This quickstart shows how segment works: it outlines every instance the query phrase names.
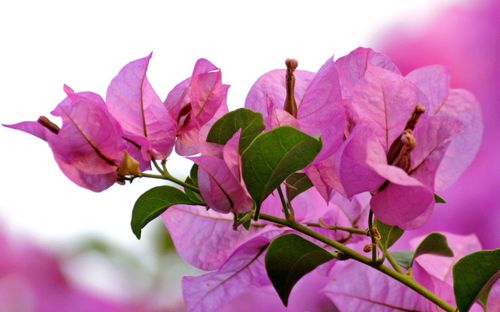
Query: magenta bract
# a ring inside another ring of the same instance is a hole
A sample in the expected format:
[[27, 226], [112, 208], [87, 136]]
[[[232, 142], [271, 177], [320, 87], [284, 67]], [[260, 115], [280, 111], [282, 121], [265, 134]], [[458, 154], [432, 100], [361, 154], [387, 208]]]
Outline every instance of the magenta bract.
[[175, 122], [170, 116], [167, 110], [147, 79], [146, 73], [151, 55], [144, 58], [131, 62], [121, 69], [117, 76], [112, 80], [108, 88], [106, 98], [106, 104], [111, 114], [118, 120], [124, 131], [127, 141], [141, 148], [144, 160], [148, 163], [152, 159], [164, 159], [170, 154], [174, 144], [176, 127]]
[[87, 92], [76, 93], [65, 85], [66, 98], [51, 112], [55, 116], [61, 117], [63, 124], [60, 130], [56, 125], [49, 122], [22, 122], [8, 127], [27, 132], [47, 141], [53, 152], [56, 161], [63, 172], [69, 179], [80, 186], [97, 192], [105, 190], [117, 181], [121, 165], [125, 163], [127, 152], [127, 146], [123, 138], [123, 132], [120, 126], [108, 111], [101, 97], [95, 93]]

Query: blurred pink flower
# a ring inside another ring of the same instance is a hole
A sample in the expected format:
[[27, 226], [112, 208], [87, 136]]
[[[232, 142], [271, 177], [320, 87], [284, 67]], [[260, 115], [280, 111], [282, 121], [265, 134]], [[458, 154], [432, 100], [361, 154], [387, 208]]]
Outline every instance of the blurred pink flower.
[[[465, 173], [452, 188], [441, 194], [448, 203], [436, 210], [428, 223], [418, 231], [407, 234], [410, 237], [437, 230], [443, 230], [466, 234], [471, 233], [477, 234], [485, 248], [500, 248], [500, 235], [496, 235], [500, 218], [500, 206], [498, 194], [498, 185], [500, 185], [500, 146], [498, 139], [500, 135], [500, 89], [498, 85], [500, 81], [500, 2], [495, 0], [473, 2], [447, 9], [425, 26], [414, 32], [400, 28], [389, 33], [381, 40], [380, 49], [391, 57], [405, 74], [416, 67], [439, 63], [445, 65], [450, 71], [452, 87], [464, 87], [475, 93], [481, 103], [484, 119], [484, 130], [483, 143], [475, 160]], [[457, 148], [457, 153], [468, 153], [465, 147]]]
[[131, 312], [137, 310], [129, 306], [86, 292], [72, 284], [65, 276], [61, 268], [61, 262], [57, 257], [27, 242], [13, 239], [0, 232], [0, 249], [2, 253], [0, 260], [0, 311], [7, 311], [63, 312], [67, 311], [84, 312], [90, 311], [95, 312]]

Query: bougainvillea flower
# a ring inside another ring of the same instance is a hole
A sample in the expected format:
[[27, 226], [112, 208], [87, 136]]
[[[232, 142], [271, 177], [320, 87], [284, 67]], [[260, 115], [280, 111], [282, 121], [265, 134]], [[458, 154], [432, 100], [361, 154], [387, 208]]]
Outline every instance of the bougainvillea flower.
[[[352, 261], [344, 261], [335, 263], [330, 273], [331, 282], [323, 289], [340, 311], [391, 311], [395, 310], [414, 311], [441, 311], [441, 309], [424, 297], [411, 289], [386, 275], [363, 264]], [[413, 267], [413, 275], [418, 282], [453, 305], [455, 304], [451, 281], [452, 277], [451, 271], [454, 264], [463, 256], [480, 249], [480, 245], [475, 235], [462, 236], [445, 233], [450, 247], [453, 251], [455, 257], [445, 257], [425, 254], [416, 258]], [[415, 247], [425, 238], [422, 237], [413, 242]], [[471, 311], [481, 311], [480, 307], [476, 304]], [[360, 288], [359, 285], [366, 285]]]
[[[313, 136], [321, 136], [323, 143], [323, 148], [313, 163], [317, 163], [335, 151], [343, 141], [345, 125], [345, 114], [341, 96], [341, 89], [335, 63], [332, 57], [322, 66], [316, 74], [305, 71], [296, 70], [297, 64], [295, 60], [287, 60], [287, 70], [273, 70], [263, 75], [254, 83], [247, 96], [244, 106], [255, 111], [262, 113], [268, 129], [287, 124], [296, 127]], [[287, 105], [290, 105], [290, 109], [286, 109]]]
[[[374, 193], [372, 200], [372, 209], [382, 222], [407, 228], [418, 227], [426, 221], [432, 211], [434, 192], [443, 182], [437, 183], [436, 180], [445, 181], [456, 174], [447, 174], [451, 170], [462, 172], [468, 164], [467, 160], [454, 162], [453, 157], [447, 157], [449, 145], [455, 142], [468, 142], [480, 134], [481, 124], [473, 127], [464, 127], [465, 118], [458, 117], [461, 113], [477, 115], [479, 110], [477, 102], [471, 94], [461, 90], [448, 92], [449, 86], [443, 83], [435, 83], [431, 87], [423, 85], [421, 90], [411, 79], [376, 66], [368, 65], [364, 76], [352, 90], [352, 101], [350, 107], [356, 125], [335, 160], [342, 193], [350, 197], [360, 192], [369, 191]], [[440, 101], [435, 100], [437, 94], [449, 94]], [[427, 74], [433, 70], [423, 69], [421, 75]], [[432, 103], [439, 103], [439, 109]], [[473, 142], [473, 149], [479, 143]], [[456, 152], [450, 149], [450, 155]]]
[[111, 82], [108, 88], [106, 98], [106, 104], [110, 112], [118, 121], [124, 130], [126, 140], [132, 144], [141, 147], [144, 161], [148, 162], [152, 159], [166, 159], [171, 152], [175, 141], [175, 135], [176, 127], [175, 122], [170, 116], [167, 110], [147, 79], [146, 74], [151, 55], [131, 62], [122, 68], [118, 74]]
[[245, 186], [241, 176], [241, 159], [238, 151], [240, 136], [240, 130], [222, 147], [222, 157], [207, 155], [189, 158], [198, 165], [198, 183], [201, 195], [210, 209], [223, 213], [242, 213], [250, 210], [253, 206], [253, 201]]
[[[202, 276], [185, 278], [184, 283], [184, 295], [189, 311], [196, 311], [204, 308], [208, 311], [217, 311], [232, 300], [250, 291], [261, 291], [263, 287], [270, 287], [270, 282], [265, 272], [263, 261], [264, 251], [273, 237], [292, 230], [285, 227], [280, 227], [262, 220], [251, 224], [248, 230], [233, 231], [233, 216], [229, 214], [224, 214], [198, 206], [177, 205], [170, 208], [161, 216], [170, 233], [177, 251], [182, 258], [196, 267], [209, 272]], [[367, 219], [360, 220], [366, 209], [366, 200], [360, 200], [350, 206], [346, 205], [343, 210], [333, 203], [327, 204], [315, 189], [311, 189], [297, 196], [292, 202], [295, 212], [295, 217], [298, 222], [312, 222], [316, 224], [314, 229], [331, 238], [345, 240], [350, 238], [346, 232], [320, 228], [318, 220], [322, 218], [324, 226], [351, 226], [350, 217], [365, 224]], [[271, 194], [262, 205], [261, 212], [282, 217], [281, 202], [277, 194]], [[324, 306], [324, 295], [316, 296], [310, 295], [318, 300], [318, 305]], [[323, 286], [328, 280], [324, 278], [319, 281]], [[276, 300], [281, 305], [277, 295], [273, 292]], [[308, 292], [300, 287], [298, 291]], [[229, 285], [239, 285], [234, 287]]]
[[[498, 119], [500, 115], [500, 99], [498, 55], [500, 55], [500, 46], [498, 38], [498, 30], [500, 26], [500, 2], [495, 0], [485, 0], [456, 3], [446, 8], [426, 23], [417, 28], [405, 28], [398, 24], [380, 38], [379, 48], [390, 56], [398, 65], [403, 73], [407, 73], [415, 68], [432, 64], [443, 64], [450, 70], [452, 87], [466, 88], [474, 93], [480, 101], [484, 120], [484, 130], [482, 144], [476, 158], [470, 166], [451, 188], [439, 194], [447, 201], [446, 209], [436, 209], [433, 216], [423, 228], [405, 235], [406, 238], [423, 234], [432, 231], [448, 231], [465, 234], [472, 233], [477, 234], [485, 248], [491, 249], [500, 247], [500, 235], [490, 235], [497, 231], [500, 212], [497, 191], [500, 184], [500, 144], [497, 143], [500, 126]], [[466, 152], [465, 148], [461, 151]]]
[[98, 192], [106, 189], [118, 180], [120, 176], [128, 174], [139, 174], [138, 163], [127, 152], [127, 146], [122, 137], [123, 132], [119, 124], [109, 113], [101, 97], [95, 93], [87, 92], [76, 93], [65, 85], [66, 98], [53, 110], [51, 114], [62, 118], [63, 124], [60, 128], [45, 117], [41, 117], [37, 122], [28, 121], [6, 126], [32, 134], [47, 142], [52, 150], [56, 161], [63, 172], [67, 177], [79, 186]]
[[[341, 96], [343, 105], [346, 109], [345, 114], [346, 121], [343, 121], [344, 129], [336, 127], [335, 132], [339, 133], [340, 137], [335, 149], [323, 152], [326, 157], [319, 158], [306, 169], [306, 173], [315, 186], [326, 201], [331, 200], [335, 190], [342, 190], [342, 188], [335, 163], [335, 158], [339, 148], [338, 144], [343, 142], [354, 126], [354, 122], [352, 114], [349, 108], [352, 97], [352, 90], [357, 83], [364, 77], [368, 65], [376, 66], [399, 74], [398, 68], [391, 61], [388, 57], [371, 49], [359, 47], [347, 55], [339, 58], [335, 63], [337, 74], [341, 89]], [[327, 123], [320, 127], [332, 127]], [[337, 117], [342, 115], [337, 112]]]
[[222, 76], [221, 71], [206, 59], [199, 59], [196, 63], [191, 77], [178, 84], [168, 95], [164, 103], [174, 121], [175, 120], [177, 127], [176, 153], [183, 156], [194, 155], [200, 151], [200, 144], [204, 142], [211, 124], [220, 116], [227, 111], [226, 98], [229, 85], [222, 84]]

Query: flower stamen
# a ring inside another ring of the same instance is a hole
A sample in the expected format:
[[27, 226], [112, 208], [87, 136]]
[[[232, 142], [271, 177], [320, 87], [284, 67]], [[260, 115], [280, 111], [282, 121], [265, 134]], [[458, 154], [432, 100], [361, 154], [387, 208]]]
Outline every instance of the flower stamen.
[[55, 134], [58, 134], [60, 130], [59, 126], [58, 126], [47, 118], [48, 117], [42, 116], [40, 116], [37, 121], [39, 123], [50, 131]]
[[286, 97], [284, 105], [284, 110], [289, 113], [296, 118], [298, 109], [297, 110], [297, 105], [294, 94], [295, 83], [295, 79], [294, 72], [298, 65], [298, 61], [294, 59], [286, 59], [285, 63], [287, 67], [286, 82]]

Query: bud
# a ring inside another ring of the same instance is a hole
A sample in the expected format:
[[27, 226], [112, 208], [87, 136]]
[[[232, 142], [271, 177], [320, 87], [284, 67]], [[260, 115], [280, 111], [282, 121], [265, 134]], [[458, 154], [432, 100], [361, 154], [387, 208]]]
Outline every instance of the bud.
[[364, 246], [363, 249], [364, 252], [367, 253], [372, 251], [372, 244], [368, 244]]
[[287, 67], [286, 80], [286, 97], [284, 105], [284, 110], [289, 113], [296, 118], [298, 110], [296, 101], [294, 96], [295, 82], [295, 77], [293, 73], [298, 66], [298, 61], [294, 59], [286, 59], [285, 63]]
[[60, 128], [54, 123], [44, 116], [40, 116], [37, 121], [39, 123], [50, 131], [54, 133], [54, 134], [58, 134], [60, 130]]

